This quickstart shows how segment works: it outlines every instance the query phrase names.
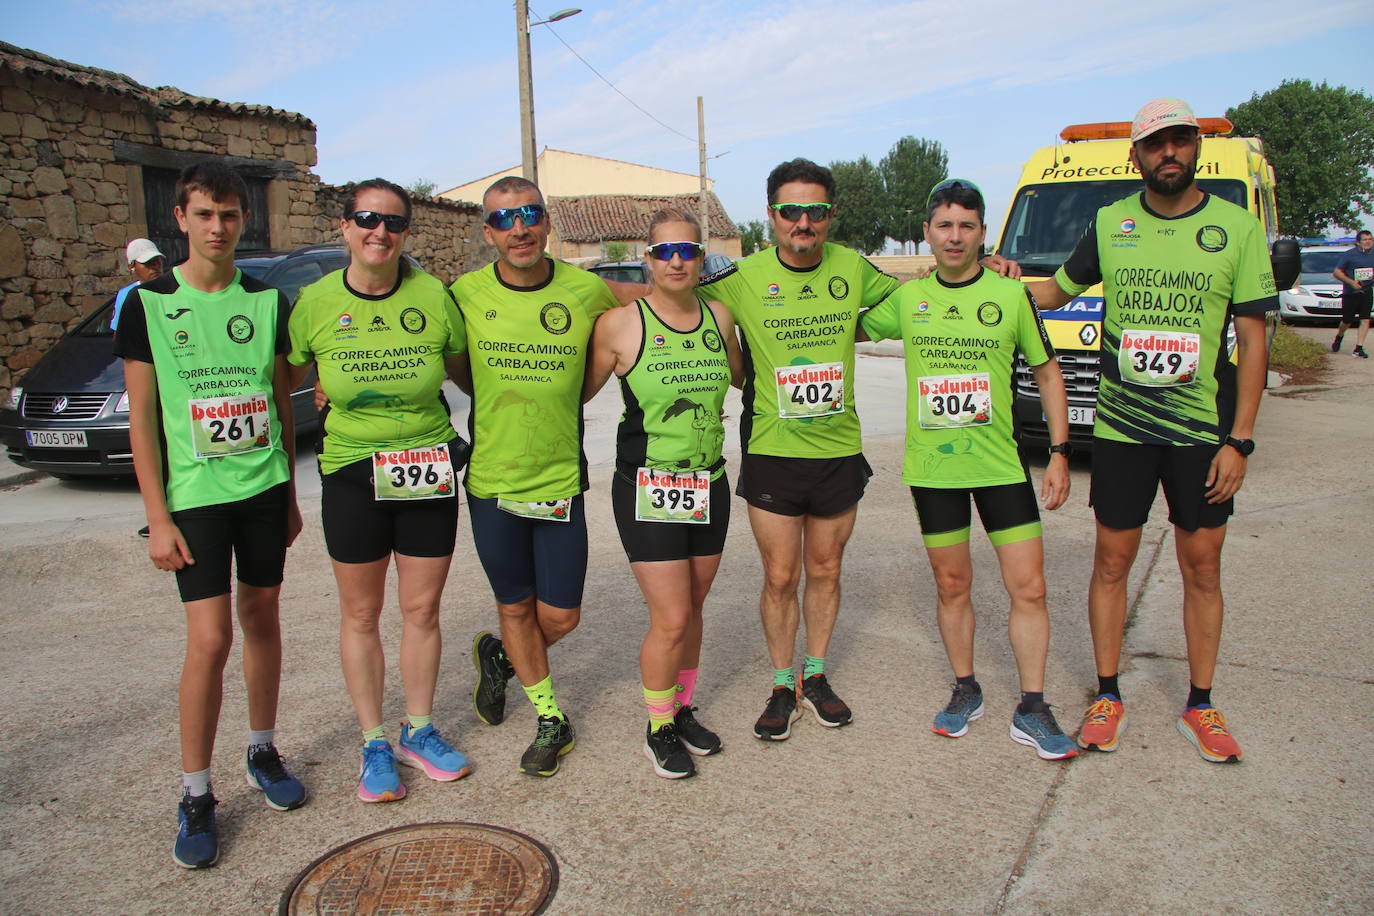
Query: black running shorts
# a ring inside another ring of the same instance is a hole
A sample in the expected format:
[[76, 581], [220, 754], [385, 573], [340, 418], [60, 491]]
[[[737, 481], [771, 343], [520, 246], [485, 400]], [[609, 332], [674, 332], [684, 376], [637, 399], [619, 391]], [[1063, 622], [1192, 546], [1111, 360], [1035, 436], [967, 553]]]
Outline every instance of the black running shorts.
[[839, 458], [789, 458], [745, 453], [742, 458], [736, 493], [754, 507], [785, 516], [833, 517], [856, 505], [862, 497], [872, 471], [863, 454]]
[[1206, 482], [1210, 465], [1218, 450], [1218, 446], [1143, 445], [1096, 438], [1093, 443], [1090, 500], [1098, 522], [1107, 527], [1120, 530], [1139, 528], [1147, 521], [1158, 487], [1162, 484], [1169, 511], [1169, 522], [1187, 531], [1224, 526], [1234, 510], [1234, 499], [1212, 505], [1205, 500]]
[[1355, 293], [1342, 293], [1342, 323], [1353, 325], [1359, 321], [1371, 318], [1371, 306], [1374, 301], [1374, 290], [1365, 290]]
[[728, 532], [730, 512], [728, 476], [722, 472], [711, 484], [709, 495], [709, 521], [705, 524], [649, 522], [635, 520], [636, 486], [630, 479], [617, 472], [612, 479], [612, 508], [622, 544], [631, 563], [681, 560], [691, 557], [715, 556], [722, 553]]
[[186, 603], [229, 594], [231, 562], [235, 565], [237, 579], [241, 584], [262, 588], [278, 587], [282, 582], [286, 551], [289, 484], [284, 482], [246, 499], [173, 512], [171, 518], [181, 532], [195, 563], [177, 571], [176, 576], [181, 600]]
[[363, 564], [389, 557], [393, 552], [405, 556], [431, 558], [450, 556], [454, 551], [459, 510], [457, 493], [442, 498], [407, 500], [378, 500], [375, 495], [372, 458], [363, 458], [322, 477], [321, 511], [326, 547], [331, 558], [341, 563]]

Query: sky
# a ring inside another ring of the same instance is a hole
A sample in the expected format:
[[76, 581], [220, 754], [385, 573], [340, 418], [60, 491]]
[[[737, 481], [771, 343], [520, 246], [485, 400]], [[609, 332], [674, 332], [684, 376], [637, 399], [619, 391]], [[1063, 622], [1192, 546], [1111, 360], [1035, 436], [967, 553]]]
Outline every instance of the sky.
[[[948, 152], [950, 173], [977, 182], [987, 197], [990, 238], [996, 235], [1024, 161], [1068, 124], [1129, 119], [1142, 103], [1163, 95], [1184, 97], [1200, 116], [1214, 116], [1289, 79], [1324, 81], [1374, 95], [1374, 21], [1368, 0], [1111, 3], [1064, 0], [1052, 6], [1018, 0], [926, 0], [918, 2], [583, 0], [582, 14], [531, 30], [537, 144], [695, 174], [698, 168], [696, 98], [703, 96], [710, 175], [729, 214], [738, 222], [765, 217], [764, 180], [774, 164], [801, 155], [824, 164], [866, 155], [876, 163], [902, 135], [938, 140]], [[149, 86], [175, 86], [189, 93], [298, 111], [316, 122], [319, 161], [314, 171], [329, 184], [380, 176], [405, 184], [428, 179], [441, 191], [519, 164], [520, 150], [514, 4], [503, 0], [393, 0], [389, 3], [311, 0], [100, 0], [51, 0], [41, 3], [7, 1], [3, 40], [80, 64], [122, 72]], [[553, 14], [566, 0], [531, 0], [531, 20]]]

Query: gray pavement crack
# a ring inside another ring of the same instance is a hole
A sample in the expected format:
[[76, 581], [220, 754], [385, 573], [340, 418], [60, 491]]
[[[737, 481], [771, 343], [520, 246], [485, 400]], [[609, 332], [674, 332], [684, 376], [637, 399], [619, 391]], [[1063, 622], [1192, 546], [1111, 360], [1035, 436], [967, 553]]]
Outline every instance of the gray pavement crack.
[[[1307, 669], [1297, 669], [1276, 665], [1260, 666], [1245, 662], [1219, 660], [1217, 664], [1224, 667], [1247, 669], [1252, 667], [1272, 673], [1303, 677], [1312, 677], [1344, 682], [1351, 681], [1362, 684], [1374, 684], [1374, 680], [1360, 675], [1334, 673], [1326, 671]], [[1150, 651], [1126, 652], [1131, 659], [1158, 659], [1186, 663], [1187, 657]]]

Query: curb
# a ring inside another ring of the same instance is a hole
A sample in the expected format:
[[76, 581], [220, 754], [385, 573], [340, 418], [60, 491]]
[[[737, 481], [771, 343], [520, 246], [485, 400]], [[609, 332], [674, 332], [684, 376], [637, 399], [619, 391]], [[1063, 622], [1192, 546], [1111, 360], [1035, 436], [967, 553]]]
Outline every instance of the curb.
[[47, 476], [44, 472], [33, 470], [18, 470], [11, 473], [0, 471], [0, 488], [6, 488], [16, 486]]

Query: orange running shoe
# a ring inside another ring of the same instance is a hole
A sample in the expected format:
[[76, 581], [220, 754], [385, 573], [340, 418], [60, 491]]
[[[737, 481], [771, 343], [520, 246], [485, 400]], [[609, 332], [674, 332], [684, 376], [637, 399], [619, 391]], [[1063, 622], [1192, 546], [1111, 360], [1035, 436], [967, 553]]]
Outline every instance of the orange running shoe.
[[1226, 720], [1220, 710], [1210, 706], [1187, 708], [1177, 722], [1178, 730], [1195, 746], [1202, 757], [1210, 762], [1223, 763], [1239, 763], [1243, 757], [1242, 751], [1228, 730]]
[[1123, 703], [1107, 694], [1097, 696], [1092, 705], [1086, 710], [1077, 740], [1078, 745], [1086, 750], [1111, 752], [1117, 749], [1120, 734], [1124, 731], [1127, 722]]

